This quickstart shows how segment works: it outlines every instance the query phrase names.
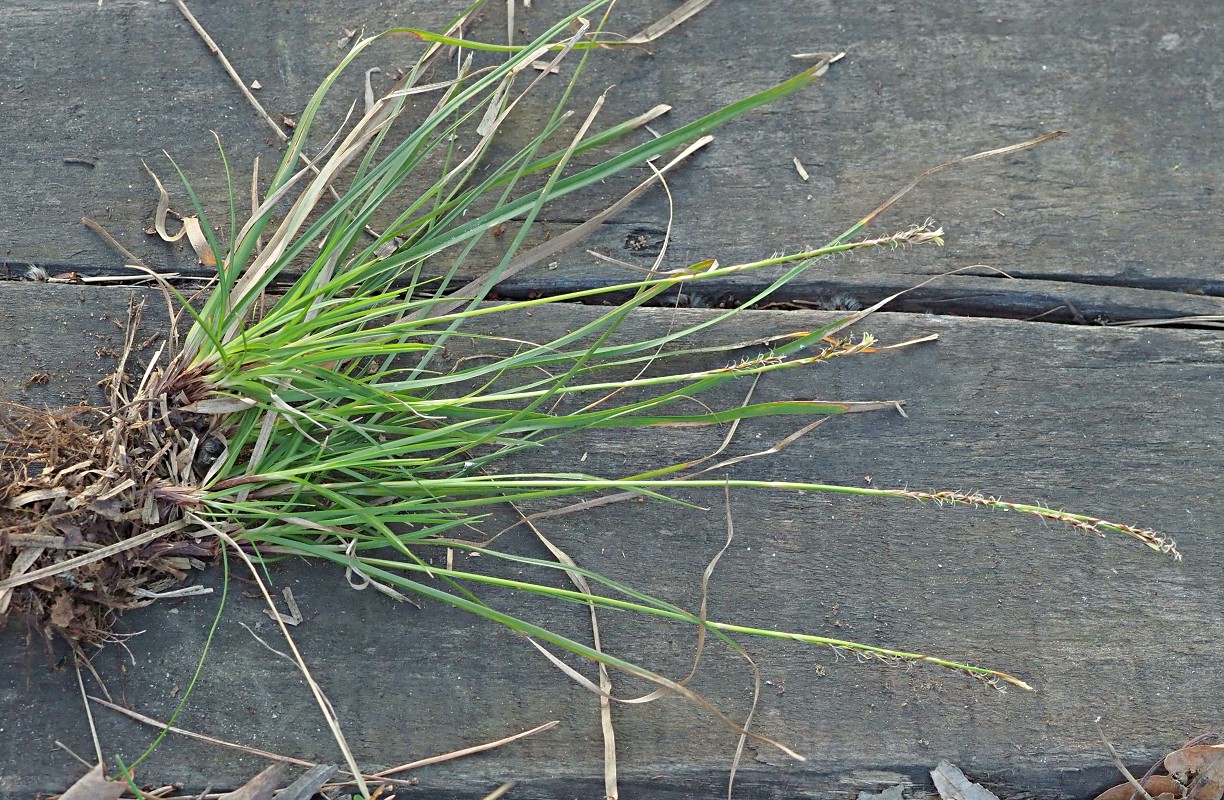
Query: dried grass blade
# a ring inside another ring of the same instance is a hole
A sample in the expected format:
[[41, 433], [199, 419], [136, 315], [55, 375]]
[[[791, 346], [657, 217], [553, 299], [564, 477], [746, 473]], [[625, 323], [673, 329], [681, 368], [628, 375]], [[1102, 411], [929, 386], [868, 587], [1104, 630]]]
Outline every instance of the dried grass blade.
[[165, 242], [171, 243], [179, 241], [186, 233], [185, 226], [175, 235], [168, 234], [166, 227], [166, 219], [169, 209], [169, 194], [158, 177], [142, 159], [142, 165], [154, 182], [158, 190], [158, 201], [154, 219], [154, 227], [160, 238]]
[[1174, 325], [1199, 325], [1209, 327], [1224, 327], [1224, 315], [1196, 315], [1190, 316], [1167, 318], [1152, 318], [1106, 323], [1111, 327], [1140, 327]]
[[196, 732], [169, 724], [102, 698], [89, 696], [89, 700], [119, 713], [143, 724], [200, 741], [239, 751], [246, 754], [266, 759], [283, 762], [303, 767], [310, 768], [318, 766], [315, 762], [308, 761], [246, 746]]
[[[9, 580], [22, 576], [44, 553], [45, 547], [35, 546], [19, 550], [13, 559], [9, 569]], [[6, 613], [11, 603], [14, 587], [6, 587], [0, 586], [0, 618]]]
[[[516, 257], [502, 270], [491, 270], [456, 293], [467, 297], [484, 294], [500, 281], [504, 281], [530, 267], [570, 247], [588, 236], [604, 221], [622, 210], [653, 185], [665, 174], [677, 166], [695, 152], [713, 141], [713, 136], [704, 136], [694, 142], [657, 172], [636, 186], [614, 203], [582, 223]], [[466, 300], [456, 300], [429, 308], [430, 316], [449, 313], [463, 304]]]
[[1066, 131], [1056, 130], [1016, 144], [984, 151], [968, 156], [942, 163], [925, 171], [903, 188], [897, 192], [837, 239], [835, 243], [843, 243], [877, 218], [911, 191], [926, 178], [956, 166], [992, 157], [1005, 155], [1034, 147], [1062, 136]]
[[99, 561], [121, 552], [135, 548], [185, 528], [186, 524], [182, 519], [144, 532], [128, 539], [104, 546], [85, 554], [20, 575], [13, 575], [0, 581], [0, 592], [30, 583], [48, 577], [64, 573], [85, 565]]
[[377, 772], [369, 777], [374, 778], [384, 778], [415, 769], [464, 757], [498, 748], [506, 744], [544, 732], [553, 728], [560, 724], [560, 720], [552, 720], [533, 728], [492, 741], [446, 753], [428, 757]]
[[687, 0], [686, 2], [648, 26], [638, 33], [625, 40], [622, 44], [633, 45], [646, 44], [654, 41], [672, 30], [698, 13], [711, 4], [714, 0]]
[[339, 719], [321, 687], [315, 680], [309, 668], [297, 647], [287, 625], [279, 613], [259, 570], [246, 553], [227, 533], [194, 514], [187, 515], [196, 524], [210, 531], [219, 538], [246, 564], [268, 607], [272, 609], [277, 623], [297, 665], [319, 706], [332, 734], [350, 769], [357, 787], [365, 800], [370, 800], [371, 794], [339, 723]]
[[[610, 700], [613, 688], [606, 664], [597, 661], [598, 679], [598, 697], [601, 733], [603, 743], [605, 798], [613, 800], [619, 797], [615, 730], [612, 723]], [[562, 565], [576, 568], [577, 564], [568, 554], [557, 546], [534, 525], [527, 518], [517, 506], [510, 504], [540, 541]], [[596, 606], [592, 602], [588, 606], [592, 635], [592, 646], [595, 651], [603, 653], [600, 631]], [[589, 584], [584, 575], [568, 567], [565, 571], [568, 578], [581, 593], [588, 595], [592, 594]]]

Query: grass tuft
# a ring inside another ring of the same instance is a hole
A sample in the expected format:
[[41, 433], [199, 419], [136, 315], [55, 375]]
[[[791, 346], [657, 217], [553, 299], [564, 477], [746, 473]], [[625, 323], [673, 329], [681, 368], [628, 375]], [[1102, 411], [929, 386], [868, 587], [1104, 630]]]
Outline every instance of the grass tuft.
[[[873, 337], [838, 335], [884, 303], [848, 315], [817, 330], [778, 333], [754, 343], [756, 354], [709, 370], [670, 368], [709, 350], [702, 332], [766, 302], [777, 290], [835, 253], [943, 243], [943, 230], [928, 223], [868, 238], [862, 230], [915, 185], [906, 188], [823, 247], [728, 266], [709, 260], [619, 284], [515, 302], [489, 302], [493, 286], [556, 252], [557, 242], [524, 249], [533, 222], [552, 204], [623, 172], [651, 170], [627, 200], [661, 182], [719, 126], [813, 84], [837, 56], [831, 54], [793, 78], [659, 136], [600, 157], [656, 113], [601, 129], [598, 103], [576, 123], [565, 103], [587, 57], [597, 57], [598, 27], [586, 21], [609, 4], [594, 1], [563, 18], [528, 46], [479, 46], [458, 37], [400, 29], [429, 43], [498, 52], [503, 59], [479, 69], [460, 59], [452, 76], [423, 83], [440, 48], [432, 46], [400, 82], [335, 135], [317, 131], [320, 109], [342, 75], [378, 37], [359, 40], [302, 111], [282, 162], [241, 226], [232, 201], [227, 238], [218, 241], [184, 174], [179, 173], [218, 268], [212, 291], [200, 305], [181, 304], [192, 322], [177, 350], [160, 352], [140, 374], [130, 374], [126, 355], [108, 386], [111, 407], [42, 413], [11, 409], [3, 419], [4, 554], [0, 558], [0, 615], [14, 599], [46, 629], [77, 641], [102, 642], [115, 612], [144, 604], [217, 554], [224, 539], [255, 560], [299, 556], [336, 565], [392, 594], [423, 596], [457, 606], [552, 645], [637, 675], [701, 702], [689, 690], [640, 666], [491, 608], [472, 589], [492, 585], [562, 601], [664, 617], [728, 638], [734, 634], [797, 640], [870, 659], [937, 664], [995, 683], [1030, 687], [1007, 673], [940, 658], [800, 633], [751, 628], [706, 619], [575, 565], [526, 560], [458, 539], [494, 510], [545, 498], [571, 498], [580, 504], [618, 491], [667, 503], [676, 488], [817, 491], [1017, 511], [1099, 534], [1118, 533], [1179, 558], [1174, 542], [1138, 527], [982, 495], [699, 477], [738, 458], [696, 471], [697, 460], [633, 476], [507, 473], [510, 458], [596, 428], [731, 424], [758, 416], [820, 416], [899, 408], [899, 402], [770, 401], [716, 409], [700, 399], [727, 382], [869, 353], [878, 347]], [[777, 277], [746, 302], [654, 337], [634, 337], [634, 310], [684, 289], [769, 267]], [[454, 547], [585, 576], [600, 592], [593, 594], [426, 565], [424, 547]], [[524, 96], [560, 79], [533, 63], [578, 60], [549, 121], [500, 161], [493, 158], [503, 125]], [[591, 321], [546, 341], [496, 331], [496, 320], [566, 302], [598, 302], [627, 297], [603, 308]], [[499, 246], [498, 263], [475, 281], [459, 277], [478, 244]], [[408, 98], [432, 95], [434, 104], [421, 122], [402, 130]], [[1039, 144], [1056, 133], [941, 165], [925, 173]], [[450, 360], [446, 345], [461, 341], [490, 357]], [[622, 200], [594, 219], [594, 225], [624, 205]]]

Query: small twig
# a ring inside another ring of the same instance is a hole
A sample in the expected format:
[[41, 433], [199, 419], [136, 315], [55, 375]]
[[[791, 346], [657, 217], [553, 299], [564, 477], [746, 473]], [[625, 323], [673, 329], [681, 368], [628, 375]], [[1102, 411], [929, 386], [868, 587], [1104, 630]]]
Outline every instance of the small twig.
[[85, 711], [97, 759], [98, 764], [105, 762], [99, 738], [88, 699], [89, 697], [84, 686], [80, 665], [81, 656], [74, 654], [73, 664]]
[[276, 649], [269, 644], [250, 627], [246, 623], [239, 621], [238, 624], [242, 627], [260, 644], [265, 648], [274, 654], [292, 663], [293, 659], [289, 656], [281, 651]]
[[149, 269], [145, 262], [130, 251], [115, 239], [98, 223], [88, 217], [81, 217], [82, 223], [99, 235], [108, 244], [116, 250], [130, 262], [136, 265]]
[[223, 52], [208, 33], [188, 9], [182, 0], [172, 0], [175, 6], [198, 34], [206, 45], [212, 55], [216, 57], [247, 100], [268, 125], [275, 131], [282, 141], [288, 142], [289, 137], [262, 106], [233, 67]]
[[1145, 800], [1154, 800], [1142, 785], [1125, 766], [1115, 748], [1105, 735], [1100, 725], [1100, 717], [1097, 717], [1094, 724], [1101, 739], [1109, 752], [1116, 767], [1126, 779], [1129, 784], [1134, 788], [1137, 795]]
[[[91, 674], [106, 700], [111, 701], [112, 697], [105, 682], [93, 666], [91, 660], [87, 659], [83, 659], [85, 667]], [[130, 649], [128, 654], [131, 655]]]
[[66, 752], [84, 766], [88, 769], [92, 768], [94, 765], [84, 759], [76, 753], [64, 743], [56, 739], [53, 744]]
[[200, 586], [198, 585], [157, 592], [152, 591], [138, 587], [132, 590], [134, 595], [141, 598], [150, 599], [166, 599], [205, 595], [213, 593], [213, 587]]
[[[511, 789], [516, 785], [517, 781], [511, 780], [503, 784], [492, 792], [485, 796], [482, 800], [498, 800], [506, 794]], [[510, 0], [511, 4], [514, 0]]]

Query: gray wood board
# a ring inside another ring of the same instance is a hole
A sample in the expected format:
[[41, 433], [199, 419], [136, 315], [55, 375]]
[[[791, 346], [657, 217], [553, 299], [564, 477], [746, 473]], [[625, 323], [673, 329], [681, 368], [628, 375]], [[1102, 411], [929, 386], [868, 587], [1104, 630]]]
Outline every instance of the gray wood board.
[[[807, 302], [846, 292], [865, 303], [949, 269], [986, 263], [1020, 280], [964, 275], [945, 278], [903, 309], [933, 307], [945, 313], [1075, 320], [1224, 313], [1220, 178], [1224, 155], [1216, 145], [1222, 31], [1214, 3], [1192, 0], [1157, 5], [1130, 0], [1105, 6], [1019, 2], [967, 5], [953, 0], [870, 7], [791, 0], [771, 3], [717, 2], [653, 47], [599, 54], [575, 100], [580, 117], [598, 92], [615, 83], [601, 119], [618, 121], [664, 101], [676, 107], [655, 126], [666, 130], [802, 70], [790, 53], [845, 49], [848, 56], [815, 86], [729, 126], [670, 181], [678, 204], [668, 264], [718, 257], [724, 264], [818, 244], [837, 234], [922, 170], [950, 158], [1064, 127], [1069, 135], [1040, 149], [934, 177], [873, 229], [881, 235], [933, 217], [948, 230], [949, 247], [831, 259], [796, 283], [792, 291]], [[114, 273], [122, 261], [78, 222], [83, 214], [96, 218], [136, 252], [162, 268], [192, 269], [191, 257], [146, 239], [156, 195], [139, 162], [145, 158], [172, 184], [163, 148], [181, 163], [215, 218], [226, 216], [222, 175], [211, 130], [221, 135], [244, 197], [252, 157], [262, 155], [265, 171], [277, 159], [273, 138], [172, 5], [132, 0], [19, 2], [3, 10], [5, 56], [0, 133], [7, 173], [0, 193], [0, 240], [10, 272], [34, 262], [55, 271]], [[378, 31], [398, 23], [438, 29], [464, 3], [399, 3], [382, 6], [341, 0], [325, 3], [200, 4], [196, 12], [246, 79], [263, 84], [258, 96], [274, 116], [297, 113], [339, 56], [347, 30]], [[666, 200], [656, 191], [607, 224], [589, 242], [590, 247], [640, 266], [652, 257], [667, 219]], [[633, 274], [576, 251], [521, 276], [507, 292], [554, 291], [621, 280]], [[535, 239], [554, 234], [601, 207], [646, 173], [640, 172], [550, 210]], [[363, 66], [378, 66], [377, 87], [418, 51], [402, 37], [373, 50]], [[665, 1], [620, 4], [612, 29], [631, 33], [675, 6]], [[518, 10], [519, 39], [539, 30], [559, 11], [555, 2]], [[504, 38], [504, 5], [494, 2], [471, 35], [498, 42]], [[523, 105], [509, 139], [519, 142], [549, 108], [543, 100]], [[328, 119], [360, 95], [359, 74], [353, 73]], [[726, 287], [740, 299], [768, 276], [755, 274]], [[495, 241], [463, 270], [472, 275], [495, 256]], [[802, 182], [791, 162], [798, 156], [812, 177]], [[175, 189], [175, 208], [186, 209], [184, 194]], [[89, 158], [93, 168], [63, 159]]]
[[[1149, 526], [1177, 537], [1187, 559], [1177, 564], [1120, 537], [1099, 538], [1015, 515], [786, 492], [732, 493], [736, 539], [711, 581], [711, 617], [913, 649], [1003, 668], [1033, 683], [1038, 691], [998, 693], [962, 676], [931, 668], [858, 664], [800, 644], [745, 640], [766, 681], [753, 727], [810, 757], [799, 765], [760, 745], [748, 747], [739, 797], [841, 797], [903, 781], [916, 796], [930, 790], [926, 771], [946, 758], [1003, 796], [1084, 797], [1118, 780], [1092, 726], [1097, 715], [1131, 767], [1139, 770], [1195, 733], [1221, 729], [1219, 577], [1224, 566], [1221, 546], [1224, 352], [1219, 336], [1205, 331], [1046, 326], [1007, 321], [882, 313], [861, 326], [888, 343], [937, 332], [937, 343], [770, 376], [756, 398], [906, 399], [909, 417], [877, 412], [834, 419], [777, 456], [741, 463], [734, 476], [992, 492]], [[525, 641], [434, 603], [420, 610], [348, 588], [340, 572], [292, 563], [272, 570], [276, 584], [292, 587], [307, 619], [294, 635], [341, 717], [363, 766], [390, 765], [486, 741], [554, 719], [558, 728], [491, 753], [421, 770], [418, 796], [479, 797], [507, 778], [521, 781], [516, 797], [595, 796], [600, 790], [601, 751], [595, 699], [554, 670]], [[204, 672], [179, 725], [298, 758], [334, 761], [339, 757], [295, 668], [263, 648], [237, 623], [245, 622], [276, 646], [277, 634], [244, 584], [235, 582]], [[117, 346], [129, 292], [117, 289], [0, 284], [7, 321], [0, 329], [0, 398], [46, 406], [75, 402], [114, 364], [99, 348]], [[701, 571], [724, 540], [724, 512], [718, 492], [683, 494], [709, 510], [633, 502], [543, 521], [542, 530], [583, 564], [689, 607], [696, 607]], [[48, 671], [41, 650], [22, 646], [22, 626], [12, 621], [0, 637], [0, 797], [25, 797], [62, 788], [78, 768], [55, 739], [86, 755], [93, 750], [72, 674]], [[676, 698], [614, 709], [625, 796], [654, 798], [720, 795], [735, 745], [734, 735], [698, 708]], [[140, 633], [94, 659], [118, 698], [145, 713], [167, 719], [190, 678], [218, 604], [215, 596], [162, 603], [124, 618], [120, 630]], [[715, 450], [725, 430], [711, 428], [636, 434], [612, 430], [578, 437], [516, 466], [624, 474]], [[240, 783], [262, 767], [259, 761], [171, 736], [140, 769], [144, 780], [181, 780], [192, 790]], [[687, 671], [695, 637], [685, 628], [605, 613], [604, 642], [616, 652], [678, 677]], [[694, 688], [736, 718], [747, 712], [753, 680], [748, 666], [721, 646], [710, 646]], [[821, 312], [755, 312], [707, 336], [712, 345], [816, 326], [831, 316]], [[538, 337], [577, 326], [597, 309], [567, 305], [494, 322], [489, 332]], [[498, 607], [585, 637], [584, 612], [482, 590]], [[95, 708], [105, 751], [132, 760], [155, 733]], [[727, 454], [756, 452], [799, 427], [794, 419], [745, 423]], [[708, 310], [650, 309], [634, 314], [628, 330], [646, 335]], [[512, 552], [545, 555], [521, 530], [500, 540]], [[739, 403], [747, 384], [736, 382], [709, 402]], [[464, 566], [531, 576], [485, 558]], [[644, 687], [614, 675], [620, 696], [640, 694]], [[36, 371], [52, 374], [46, 386], [20, 386]], [[751, 354], [732, 351], [686, 369]]]

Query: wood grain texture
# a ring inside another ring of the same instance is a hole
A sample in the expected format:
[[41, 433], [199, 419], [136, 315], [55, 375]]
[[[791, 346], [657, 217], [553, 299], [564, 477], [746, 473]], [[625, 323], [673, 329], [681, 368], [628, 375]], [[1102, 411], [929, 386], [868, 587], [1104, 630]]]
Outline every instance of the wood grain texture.
[[[1204, 331], [1129, 330], [887, 314], [864, 325], [887, 342], [937, 332], [939, 343], [770, 377], [756, 398], [906, 399], [909, 418], [879, 413], [837, 418], [775, 457], [742, 463], [734, 476], [986, 491], [1151, 526], [1177, 537], [1187, 559], [1175, 564], [1118, 537], [1102, 539], [1015, 516], [782, 492], [732, 494], [737, 539], [713, 578], [710, 617], [907, 647], [1006, 669], [1035, 684], [1037, 692], [1000, 694], [962, 677], [927, 668], [849, 663], [822, 649], [746, 640], [766, 682], [754, 725], [810, 757], [797, 765], [764, 747], [749, 747], [736, 796], [751, 798], [841, 798], [903, 782], [916, 797], [930, 790], [925, 771], [946, 758], [1004, 797], [1084, 798], [1117, 781], [1091, 723], [1097, 716], [1132, 768], [1142, 768], [1195, 733], [1220, 728], [1219, 612], [1224, 424], [1218, 383], [1224, 379], [1224, 349], [1218, 336]], [[348, 588], [339, 572], [291, 564], [273, 570], [276, 584], [292, 587], [307, 620], [294, 634], [335, 706], [363, 765], [386, 766], [489, 740], [557, 718], [558, 728], [500, 751], [419, 771], [414, 797], [479, 797], [507, 778], [521, 781], [515, 796], [557, 798], [598, 794], [601, 756], [596, 703], [513, 635], [432, 603], [419, 610]], [[338, 756], [295, 669], [252, 640], [241, 620], [275, 644], [275, 630], [236, 582], [206, 667], [180, 725], [300, 758], [335, 761]], [[724, 512], [717, 492], [685, 494], [706, 512], [656, 503], [618, 505], [542, 522], [542, 529], [581, 563], [690, 607], [696, 606], [701, 572], [724, 538]], [[6, 381], [1, 399], [53, 405], [84, 395], [111, 364], [96, 348], [117, 343], [128, 291], [0, 284], [0, 305], [10, 311], [0, 333], [0, 376], [52, 372], [57, 382], [24, 390]], [[47, 670], [43, 653], [22, 646], [19, 622], [0, 633], [0, 798], [61, 789], [77, 767], [52, 741], [92, 752], [73, 676]], [[735, 737], [701, 710], [673, 698], [646, 706], [616, 706], [624, 796], [658, 798], [722, 794]], [[190, 678], [218, 603], [216, 596], [164, 603], [123, 618], [128, 647], [105, 650], [95, 661], [116, 696], [147, 714], [167, 718]], [[522, 468], [582, 469], [613, 476], [714, 450], [722, 429], [656, 433], [595, 432], [520, 462]], [[193, 790], [240, 783], [263, 766], [256, 761], [171, 737], [141, 769], [149, 780], [182, 780]], [[678, 676], [690, 665], [694, 636], [685, 629], [605, 613], [604, 639], [614, 651]], [[724, 648], [711, 647], [694, 687], [734, 717], [747, 713], [752, 681], [750, 668]], [[713, 344], [812, 326], [830, 317], [819, 312], [758, 312], [710, 336]], [[575, 636], [585, 635], [584, 612], [486, 590], [487, 601]], [[501, 320], [490, 334], [570, 330], [594, 311], [574, 305]], [[96, 709], [107, 750], [133, 759], [154, 734]], [[794, 420], [744, 424], [730, 452], [755, 452], [799, 426]], [[633, 316], [635, 332], [664, 331], [678, 315], [712, 313], [651, 309]], [[542, 549], [520, 532], [501, 540], [512, 551], [542, 555]], [[531, 574], [482, 559], [471, 566], [518, 575]], [[618, 692], [630, 697], [644, 688], [614, 675]], [[715, 400], [737, 403], [746, 387], [736, 383]]]
[[[1038, 150], [940, 175], [918, 190], [875, 228], [884, 234], [932, 216], [947, 229], [950, 247], [830, 260], [793, 287], [806, 299], [847, 291], [866, 303], [930, 275], [973, 264], [986, 263], [1020, 280], [957, 276], [933, 285], [924, 304], [941, 312], [1072, 321], [1224, 313], [1220, 184], [1224, 155], [1214, 143], [1224, 36], [1212, 2], [1185, 0], [1155, 6], [1134, 0], [1099, 6], [1021, 2], [847, 5], [790, 0], [769, 3], [717, 2], [653, 48], [602, 54], [576, 98], [579, 110], [614, 83], [602, 119], [620, 120], [665, 101], [676, 108], [657, 125], [666, 130], [802, 70], [789, 53], [844, 49], [849, 54], [816, 86], [733, 124], [671, 181], [678, 202], [671, 263], [717, 257], [725, 263], [826, 242], [922, 170], [941, 161], [1064, 127], [1069, 135]], [[144, 157], [169, 179], [163, 148], [181, 162], [213, 214], [224, 215], [224, 186], [211, 130], [219, 132], [243, 186], [253, 156], [275, 161], [274, 139], [171, 5], [133, 0], [17, 2], [4, 9], [5, 72], [0, 120], [0, 143], [9, 155], [0, 200], [0, 243], [11, 271], [35, 262], [56, 270], [114, 272], [120, 260], [78, 223], [82, 215], [94, 216], [137, 252], [164, 268], [192, 268], [190, 255], [151, 244], [145, 237], [156, 196], [139, 163]], [[340, 55], [345, 31], [407, 24], [437, 28], [463, 3], [276, 2], [202, 5], [194, 10], [247, 80], [261, 81], [260, 100], [275, 115], [296, 113]], [[666, 225], [666, 203], [658, 192], [643, 199], [592, 237], [590, 247], [638, 264]], [[511, 292], [547, 291], [616, 280], [627, 274], [578, 252], [520, 277]], [[621, 185], [611, 184], [552, 211], [537, 235], [554, 233], [612, 200]], [[416, 52], [402, 38], [374, 50], [365, 65], [381, 67], [380, 86]], [[675, 4], [643, 1], [622, 4], [614, 29], [631, 33]], [[541, 30], [558, 4], [541, 2], [517, 15], [522, 37]], [[505, 36], [502, 4], [493, 4], [471, 35], [492, 41]], [[525, 104], [518, 121], [527, 129], [548, 109], [543, 102]], [[739, 296], [764, 279], [749, 276], [727, 288]], [[332, 112], [360, 94], [356, 74]], [[805, 184], [791, 163], [800, 157], [812, 177]], [[86, 157], [95, 167], [64, 162]]]

